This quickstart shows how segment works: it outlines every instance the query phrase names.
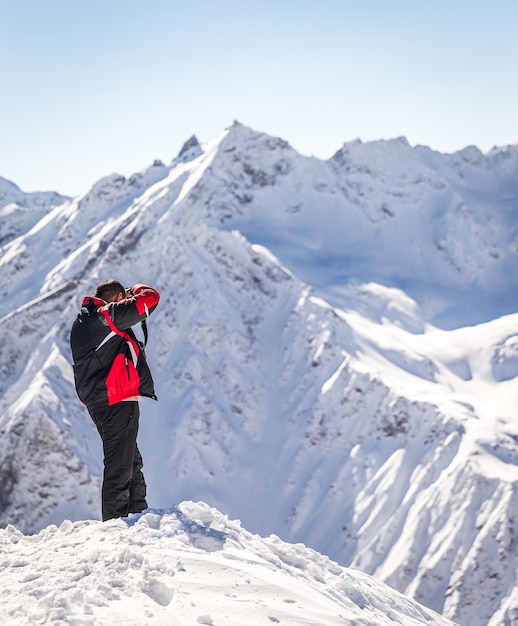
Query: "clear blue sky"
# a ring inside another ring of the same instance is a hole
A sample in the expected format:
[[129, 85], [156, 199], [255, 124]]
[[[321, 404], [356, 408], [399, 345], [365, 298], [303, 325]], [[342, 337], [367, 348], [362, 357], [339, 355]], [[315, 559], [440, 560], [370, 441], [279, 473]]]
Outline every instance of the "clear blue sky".
[[302, 153], [328, 159], [345, 141], [383, 139], [404, 135], [412, 145], [422, 144], [446, 153], [474, 144], [484, 151], [518, 141], [518, 0], [181, 0], [0, 0], [0, 175], [18, 184], [25, 191], [53, 189], [72, 196], [84, 192], [101, 177], [116, 172], [129, 176], [159, 159], [168, 163], [193, 133], [202, 143], [212, 140], [236, 120], [257, 130], [281, 137]]

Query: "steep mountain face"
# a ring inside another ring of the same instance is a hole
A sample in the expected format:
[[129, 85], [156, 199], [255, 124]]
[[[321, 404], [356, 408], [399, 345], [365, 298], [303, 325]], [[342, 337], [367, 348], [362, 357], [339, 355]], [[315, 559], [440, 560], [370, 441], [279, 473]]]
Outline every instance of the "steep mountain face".
[[447, 157], [403, 141], [346, 144], [329, 162], [300, 156], [284, 142], [236, 124], [206, 147], [192, 138], [169, 167], [159, 163], [128, 179], [112, 174], [82, 197], [64, 201], [5, 243], [0, 250], [0, 423], [0, 519], [29, 533], [65, 519], [98, 518], [102, 458], [99, 437], [74, 392], [68, 332], [82, 299], [104, 278], [115, 277], [127, 285], [145, 281], [161, 290], [162, 302], [150, 321], [149, 354], [160, 402], [142, 401], [141, 441], [151, 505], [166, 508], [182, 500], [202, 500], [239, 519], [252, 531], [306, 544], [342, 563], [372, 574], [460, 624], [497, 626], [518, 619], [516, 527], [518, 488], [518, 425], [514, 416], [518, 390], [517, 271], [518, 244], [516, 210], [518, 149], [510, 147], [483, 156], [473, 148]]

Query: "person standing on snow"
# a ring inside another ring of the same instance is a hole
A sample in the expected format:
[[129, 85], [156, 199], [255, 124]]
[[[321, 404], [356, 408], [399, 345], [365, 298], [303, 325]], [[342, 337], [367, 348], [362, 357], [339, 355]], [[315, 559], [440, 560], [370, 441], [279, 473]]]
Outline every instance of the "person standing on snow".
[[97, 428], [103, 442], [104, 468], [102, 491], [102, 521], [140, 512], [147, 508], [145, 480], [142, 471], [143, 463], [137, 444], [139, 420], [139, 395], [156, 399], [153, 380], [146, 360], [143, 344], [137, 340], [131, 327], [144, 321], [154, 311], [160, 300], [158, 292], [149, 286], [138, 284], [127, 290], [117, 280], [106, 280], [98, 285], [95, 296], [88, 296], [83, 299], [81, 310], [72, 326], [70, 337], [76, 391], [80, 400], [85, 404]]

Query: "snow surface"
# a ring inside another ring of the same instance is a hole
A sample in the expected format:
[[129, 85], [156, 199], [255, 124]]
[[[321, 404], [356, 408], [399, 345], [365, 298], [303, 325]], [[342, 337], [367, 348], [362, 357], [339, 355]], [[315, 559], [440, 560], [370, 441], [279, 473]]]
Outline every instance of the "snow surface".
[[23, 225], [0, 247], [0, 520], [24, 533], [45, 532], [49, 525], [98, 519], [102, 456], [98, 434], [74, 392], [68, 332], [82, 300], [104, 278], [113, 276], [125, 283], [148, 282], [160, 290], [163, 300], [151, 319], [148, 351], [160, 402], [143, 401], [140, 438], [151, 505], [162, 512], [178, 502], [200, 500], [241, 522], [251, 532], [309, 546], [343, 565], [360, 569], [464, 626], [497, 626], [518, 622], [517, 537], [518, 477], [517, 362], [518, 320], [517, 147], [500, 148], [484, 156], [472, 147], [454, 155], [441, 155], [423, 147], [411, 148], [405, 140], [347, 144], [328, 162], [302, 157], [283, 141], [236, 124], [204, 147], [192, 138], [169, 166], [159, 162], [128, 179], [115, 174], [105, 177], [81, 197], [44, 204], [42, 214]]
[[110, 626], [114, 624], [166, 626], [203, 624], [213, 626], [256, 626], [271, 624], [295, 626], [378, 626], [399, 624], [403, 626], [446, 626], [452, 623], [368, 576], [339, 566], [329, 559], [301, 545], [288, 544], [273, 536], [262, 538], [243, 529], [241, 525], [202, 503], [185, 502], [167, 511], [153, 510], [106, 523], [91, 521], [74, 522], [64, 521], [59, 527], [51, 525], [35, 535], [25, 536], [12, 526], [0, 531], [2, 582], [0, 601], [3, 623], [13, 626], [48, 623], [75, 626]]

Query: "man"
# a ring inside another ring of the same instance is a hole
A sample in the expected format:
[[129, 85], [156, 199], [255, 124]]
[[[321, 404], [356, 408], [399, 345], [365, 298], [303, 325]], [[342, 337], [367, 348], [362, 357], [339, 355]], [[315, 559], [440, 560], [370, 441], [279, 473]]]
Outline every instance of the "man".
[[102, 521], [140, 512], [147, 508], [146, 495], [146, 485], [142, 471], [143, 463], [137, 444], [139, 420], [139, 395], [156, 399], [153, 380], [145, 357], [143, 344], [138, 341], [131, 327], [145, 320], [155, 309], [159, 302], [160, 297], [157, 290], [139, 283], [127, 291], [117, 280], [106, 280], [98, 285], [95, 296], [84, 297], [81, 310], [72, 327], [70, 338], [73, 359], [76, 391], [80, 399], [86, 406], [99, 432], [103, 443], [104, 469], [102, 492]]

